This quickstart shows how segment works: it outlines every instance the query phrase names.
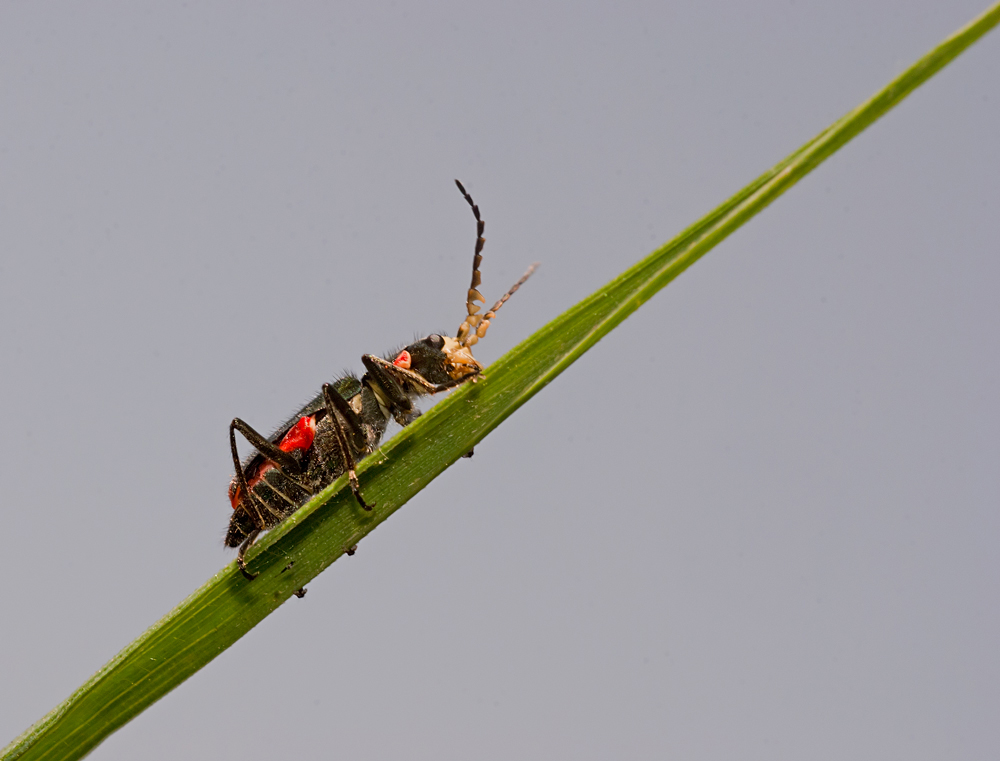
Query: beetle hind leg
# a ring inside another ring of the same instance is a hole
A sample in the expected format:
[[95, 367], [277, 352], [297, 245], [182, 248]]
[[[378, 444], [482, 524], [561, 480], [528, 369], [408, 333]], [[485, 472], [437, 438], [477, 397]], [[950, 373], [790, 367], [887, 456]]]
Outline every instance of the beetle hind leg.
[[243, 576], [249, 581], [253, 581], [258, 575], [257, 573], [251, 573], [247, 568], [245, 557], [246, 552], [260, 534], [261, 529], [253, 529], [244, 541], [240, 546], [237, 557], [237, 564]]

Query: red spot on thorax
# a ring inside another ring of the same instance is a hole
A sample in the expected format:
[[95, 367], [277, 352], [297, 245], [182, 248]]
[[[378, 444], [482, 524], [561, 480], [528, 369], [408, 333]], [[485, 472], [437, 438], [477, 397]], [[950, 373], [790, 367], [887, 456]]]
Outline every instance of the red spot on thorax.
[[402, 350], [393, 362], [393, 365], [406, 369], [410, 369], [411, 365], [411, 357], [408, 351]]
[[[314, 416], [304, 416], [287, 432], [278, 445], [282, 451], [289, 452], [296, 450], [308, 450], [312, 445], [315, 437], [316, 423]], [[264, 460], [254, 472], [246, 474], [247, 487], [252, 490], [257, 483], [262, 479], [267, 471], [276, 466], [269, 460]], [[231, 491], [230, 496], [233, 509], [235, 510], [242, 500], [243, 495], [241, 490], [237, 484]]]

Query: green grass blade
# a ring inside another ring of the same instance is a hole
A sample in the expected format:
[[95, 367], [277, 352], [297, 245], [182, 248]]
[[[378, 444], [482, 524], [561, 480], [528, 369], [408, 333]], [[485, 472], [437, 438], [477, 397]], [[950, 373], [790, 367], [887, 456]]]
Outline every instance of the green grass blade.
[[367, 497], [379, 504], [373, 514], [359, 509], [341, 479], [261, 540], [249, 555], [250, 567], [261, 574], [253, 583], [246, 582], [231, 563], [120, 653], [71, 696], [4, 750], [3, 759], [73, 759], [82, 757], [113, 732], [221, 653], [390, 515], [670, 281], [892, 107], [1000, 21], [1000, 3], [921, 58], [867, 102], [852, 111], [700, 221], [549, 324], [488, 368], [480, 382], [462, 387], [364, 461], [358, 471]]

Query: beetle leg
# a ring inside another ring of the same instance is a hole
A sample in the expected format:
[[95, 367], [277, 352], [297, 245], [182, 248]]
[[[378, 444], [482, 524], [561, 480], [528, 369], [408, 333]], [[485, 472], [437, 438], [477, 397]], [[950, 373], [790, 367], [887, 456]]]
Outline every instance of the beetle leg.
[[251, 573], [247, 568], [245, 560], [245, 554], [247, 550], [253, 543], [260, 533], [260, 529], [254, 529], [247, 537], [240, 547], [237, 556], [237, 563], [240, 570], [243, 575], [248, 581], [252, 581], [257, 577], [258, 573]]
[[329, 384], [324, 384], [323, 392], [329, 414], [333, 419], [331, 404], [343, 420], [345, 431], [351, 438], [351, 442], [356, 450], [363, 453], [368, 445], [362, 422], [359, 416], [343, 397]]
[[235, 430], [239, 429], [242, 433], [244, 428], [259, 436], [256, 432], [241, 420], [235, 417], [230, 426], [229, 430], [231, 449], [238, 486], [245, 499], [253, 509], [248, 511], [256, 529], [261, 530], [266, 528], [266, 522], [260, 509], [261, 505], [267, 510], [267, 506], [250, 492], [243, 467], [240, 461], [235, 438]]
[[[344, 400], [330, 384], [324, 384], [322, 389], [327, 410], [341, 454], [343, 463], [348, 475], [352, 493], [363, 509], [370, 511], [375, 507], [375, 503], [367, 504], [362, 497], [355, 469], [356, 464], [348, 438], [347, 428], [356, 422], [350, 434], [356, 439], [363, 435], [360, 422], [355, 413], [349, 408]], [[346, 415], [339, 416], [340, 406], [345, 407], [350, 411], [353, 420]]]
[[283, 450], [277, 445], [269, 441], [250, 426], [239, 418], [234, 418], [230, 427], [231, 437], [235, 445], [234, 430], [239, 431], [253, 447], [281, 469], [286, 474], [296, 474], [301, 473], [301, 467], [298, 461], [290, 453]]
[[477, 368], [472, 369], [467, 375], [438, 384], [433, 384], [414, 371], [396, 366], [382, 358], [372, 355], [363, 355], [362, 360], [368, 372], [375, 376], [380, 385], [390, 397], [390, 401], [408, 412], [412, 408], [412, 404], [403, 392], [398, 380], [405, 380], [424, 389], [425, 393], [434, 394], [473, 381], [479, 377], [481, 370]]
[[279, 521], [285, 516], [277, 512], [249, 488], [236, 445], [235, 432], [239, 431], [247, 440], [293, 482], [299, 484], [292, 474], [301, 472], [301, 466], [293, 456], [266, 439], [245, 422], [238, 418], [234, 418], [229, 429], [231, 450], [238, 486], [243, 497], [241, 504], [249, 514], [254, 527], [240, 547], [237, 558], [237, 562], [241, 572], [247, 580], [252, 581], [258, 574], [251, 574], [247, 569], [244, 555], [262, 530], [266, 529], [268, 525], [261, 508]]
[[394, 416], [398, 418], [400, 414], [405, 416], [413, 412], [413, 405], [394, 375], [397, 374], [418, 384], [427, 385], [427, 381], [417, 374], [397, 367], [375, 355], [366, 354], [362, 356], [362, 361], [367, 371], [387, 397], [393, 409]]

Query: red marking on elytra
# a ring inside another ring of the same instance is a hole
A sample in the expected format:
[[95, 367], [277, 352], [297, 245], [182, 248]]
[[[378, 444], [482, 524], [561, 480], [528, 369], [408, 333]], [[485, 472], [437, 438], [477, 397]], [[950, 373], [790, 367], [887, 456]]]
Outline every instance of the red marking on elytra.
[[278, 445], [281, 450], [286, 452], [290, 452], [294, 450], [305, 450], [312, 446], [315, 437], [316, 425], [315, 416], [304, 416], [289, 430]]
[[[304, 416], [287, 432], [278, 445], [282, 451], [289, 452], [296, 450], [308, 450], [312, 445], [315, 437], [316, 423], [314, 416]], [[269, 460], [264, 460], [255, 472], [247, 475], [247, 487], [252, 490], [256, 484], [260, 482], [268, 470], [275, 467], [274, 463]], [[230, 497], [234, 511], [242, 500], [242, 491], [237, 485]]]
[[408, 351], [402, 350], [393, 362], [393, 365], [406, 369], [410, 369], [411, 365], [411, 357]]

